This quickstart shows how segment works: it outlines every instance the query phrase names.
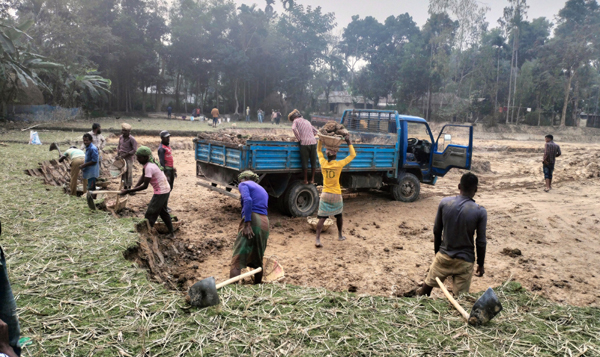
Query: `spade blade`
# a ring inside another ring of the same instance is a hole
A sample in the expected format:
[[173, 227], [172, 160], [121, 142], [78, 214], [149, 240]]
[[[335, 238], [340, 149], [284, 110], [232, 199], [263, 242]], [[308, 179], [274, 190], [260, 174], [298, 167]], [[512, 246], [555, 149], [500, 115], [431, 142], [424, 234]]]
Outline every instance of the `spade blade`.
[[190, 297], [190, 301], [191, 305], [196, 307], [203, 308], [218, 305], [220, 302], [216, 287], [216, 283], [214, 277], [209, 277], [198, 282], [191, 286], [188, 292]]
[[473, 306], [468, 321], [470, 325], [478, 326], [486, 323], [498, 314], [503, 308], [497, 296], [494, 292], [492, 288], [488, 288], [484, 294], [477, 300]]
[[92, 195], [91, 192], [88, 191], [86, 196], [87, 200], [88, 208], [89, 206], [90, 210], [94, 210], [95, 212], [96, 208], [95, 203]]

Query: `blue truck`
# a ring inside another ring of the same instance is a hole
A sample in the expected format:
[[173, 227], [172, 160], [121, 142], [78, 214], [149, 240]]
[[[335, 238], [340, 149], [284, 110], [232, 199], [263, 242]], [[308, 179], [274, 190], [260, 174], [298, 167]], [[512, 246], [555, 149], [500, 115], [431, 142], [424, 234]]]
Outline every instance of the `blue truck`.
[[[471, 126], [450, 124], [443, 127], [435, 141], [429, 125], [424, 119], [400, 114], [396, 111], [382, 110], [346, 110], [340, 121], [350, 132], [357, 156], [342, 172], [340, 182], [344, 188], [355, 191], [375, 189], [388, 191], [395, 200], [409, 202], [418, 200], [421, 183], [433, 185], [452, 168], [470, 169], [473, 145], [473, 130]], [[264, 187], [279, 210], [288, 215], [301, 217], [313, 215], [318, 208], [319, 194], [314, 184], [305, 185], [302, 180], [299, 144], [295, 142], [263, 141], [247, 141], [246, 146], [200, 139], [195, 139], [195, 157], [200, 185], [232, 197], [240, 197], [235, 193], [239, 173], [245, 170], [252, 170], [260, 176], [259, 184]], [[348, 148], [344, 143], [338, 154], [338, 160], [348, 156]], [[317, 183], [323, 183], [318, 169]]]

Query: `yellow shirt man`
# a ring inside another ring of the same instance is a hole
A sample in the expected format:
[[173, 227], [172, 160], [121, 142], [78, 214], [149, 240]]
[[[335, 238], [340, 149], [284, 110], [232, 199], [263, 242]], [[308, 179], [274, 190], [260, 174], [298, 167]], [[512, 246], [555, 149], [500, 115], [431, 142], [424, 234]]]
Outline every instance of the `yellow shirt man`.
[[348, 164], [356, 157], [356, 153], [354, 149], [353, 145], [349, 145], [349, 155], [345, 159], [328, 161], [324, 156], [322, 152], [322, 142], [318, 141], [317, 152], [323, 176], [323, 192], [325, 193], [342, 194], [341, 187], [339, 183], [340, 175], [344, 166]]

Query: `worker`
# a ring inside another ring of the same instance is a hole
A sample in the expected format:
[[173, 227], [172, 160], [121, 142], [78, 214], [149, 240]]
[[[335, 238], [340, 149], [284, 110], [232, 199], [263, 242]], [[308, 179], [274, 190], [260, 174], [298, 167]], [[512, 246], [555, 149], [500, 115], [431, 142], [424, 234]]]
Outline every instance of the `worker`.
[[172, 113], [172, 107], [169, 105], [167, 108], [168, 119], [171, 119]]
[[127, 169], [124, 175], [124, 188], [128, 189], [132, 188], [133, 180], [133, 159], [137, 149], [138, 149], [138, 144], [134, 137], [130, 135], [132, 128], [130, 124], [124, 123], [121, 126], [122, 130], [117, 149], [117, 158], [123, 158], [127, 165]]
[[[4, 354], [10, 357], [20, 356], [21, 350], [19, 343], [20, 333], [20, 327], [17, 312], [17, 307], [8, 277], [6, 261], [4, 253], [0, 245], [0, 356]], [[0, 223], [0, 236], [1, 234], [1, 221]]]
[[[98, 164], [101, 172], [102, 166], [102, 151], [106, 144], [106, 140], [102, 134], [101, 127], [100, 123], [93, 123], [92, 129], [89, 133], [92, 137], [92, 141], [98, 150], [99, 155]], [[85, 150], [85, 147], [82, 143], [81, 150]]]
[[247, 106], [246, 111], [246, 122], [250, 122], [250, 115], [251, 111], [249, 106]]
[[[176, 170], [174, 167], [174, 162], [172, 152], [170, 145], [170, 134], [167, 130], [160, 131], [161, 143], [158, 149], [158, 155], [160, 164], [164, 169], [163, 171], [169, 183], [172, 192], [174, 185], [174, 180], [176, 176]], [[170, 212], [170, 208], [166, 209]]]
[[[247, 267], [256, 268], [263, 267], [263, 258], [269, 235], [269, 222], [267, 214], [268, 200], [268, 195], [264, 188], [257, 183], [260, 176], [249, 170], [241, 173], [238, 177], [239, 184], [238, 187], [241, 195], [242, 217], [238, 230], [238, 235], [233, 250], [233, 255], [230, 268], [230, 278], [237, 276], [241, 274], [241, 270]], [[262, 282], [263, 273], [261, 272], [254, 275], [254, 283], [258, 284]]]
[[310, 183], [314, 183], [315, 178], [317, 155], [317, 143], [315, 136], [318, 132], [309, 121], [303, 118], [300, 112], [295, 108], [288, 116], [288, 120], [292, 122], [292, 131], [299, 142], [301, 162], [304, 178], [304, 184], [308, 184], [308, 163], [310, 159], [311, 171], [311, 178]]
[[96, 187], [96, 181], [99, 176], [99, 167], [98, 162], [99, 156], [97, 147], [93, 143], [91, 134], [87, 133], [83, 135], [83, 141], [86, 148], [85, 155], [84, 163], [79, 166], [79, 167], [83, 174], [83, 185], [84, 193], [88, 191], [95, 191]]
[[149, 223], [150, 227], [154, 227], [159, 215], [165, 224], [168, 230], [167, 238], [175, 238], [172, 221], [167, 209], [171, 189], [161, 166], [153, 157], [151, 149], [145, 146], [140, 146], [135, 153], [137, 160], [143, 167], [142, 173], [135, 187], [130, 189], [123, 189], [120, 194], [124, 195], [148, 189], [148, 185], [152, 185], [154, 192], [147, 209], [145, 216]]
[[[439, 278], [442, 282], [450, 275], [453, 279], [453, 292], [456, 297], [460, 294], [469, 292], [475, 260], [475, 248], [477, 256], [477, 267], [474, 275], [481, 277], [484, 273], [484, 264], [486, 249], [486, 235], [487, 211], [472, 200], [478, 189], [478, 177], [470, 172], [462, 176], [458, 187], [460, 195], [442, 199], [439, 205], [434, 226], [434, 247], [435, 257], [425, 281], [415, 294], [419, 295], [429, 295], [434, 287], [440, 287], [434, 278]], [[474, 244], [474, 235], [477, 231], [476, 241]]]
[[77, 183], [79, 175], [81, 165], [83, 165], [85, 161], [85, 155], [84, 151], [77, 149], [76, 146], [72, 146], [67, 150], [63, 154], [58, 161], [62, 163], [66, 159], [70, 159], [70, 166], [71, 170], [70, 175], [70, 194], [76, 197], [77, 193]]
[[212, 109], [211, 113], [213, 120], [213, 127], [216, 127], [218, 122], [219, 115], [220, 115], [219, 111], [217, 107], [216, 107]]
[[545, 147], [543, 159], [543, 170], [545, 181], [546, 186], [544, 189], [545, 192], [549, 192], [552, 188], [553, 171], [555, 166], [556, 158], [561, 156], [561, 150], [559, 146], [553, 140], [553, 135], [549, 134], [545, 136]]
[[318, 213], [317, 215], [319, 220], [316, 229], [316, 241], [315, 246], [322, 249], [323, 246], [320, 240], [320, 236], [325, 220], [330, 216], [335, 216], [338, 230], [338, 240], [343, 242], [346, 238], [343, 234], [343, 201], [341, 187], [339, 183], [340, 177], [343, 168], [355, 158], [356, 154], [348, 134], [345, 139], [349, 147], [349, 154], [344, 160], [336, 161], [337, 155], [337, 150], [326, 149], [327, 159], [324, 158], [322, 151], [322, 142], [318, 141], [317, 150], [323, 178], [323, 190], [320, 199]]

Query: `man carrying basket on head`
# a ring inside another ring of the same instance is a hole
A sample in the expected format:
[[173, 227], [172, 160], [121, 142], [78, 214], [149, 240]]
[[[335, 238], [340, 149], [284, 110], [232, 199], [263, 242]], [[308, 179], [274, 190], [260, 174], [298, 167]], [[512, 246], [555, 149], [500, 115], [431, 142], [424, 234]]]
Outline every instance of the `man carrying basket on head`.
[[310, 183], [314, 183], [315, 172], [316, 170], [317, 148], [315, 136], [318, 132], [308, 120], [304, 119], [298, 110], [294, 109], [288, 116], [289, 121], [293, 122], [292, 126], [292, 130], [300, 145], [300, 149], [301, 163], [304, 176], [304, 184], [308, 184], [308, 163], [310, 159], [311, 171], [311, 178]]
[[349, 154], [344, 160], [336, 161], [337, 155], [337, 150], [329, 149], [326, 150], [327, 159], [324, 158], [322, 151], [322, 142], [320, 139], [317, 146], [317, 152], [323, 176], [323, 190], [320, 199], [318, 213], [317, 215], [319, 219], [316, 230], [316, 241], [315, 245], [318, 249], [323, 247], [320, 241], [320, 236], [325, 220], [331, 215], [335, 216], [338, 229], [338, 238], [341, 242], [346, 239], [343, 235], [342, 231], [343, 225], [343, 219], [342, 215], [343, 209], [343, 201], [341, 188], [339, 181], [343, 167], [350, 163], [356, 157], [356, 153], [350, 139], [348, 134], [345, 139], [349, 147]]

